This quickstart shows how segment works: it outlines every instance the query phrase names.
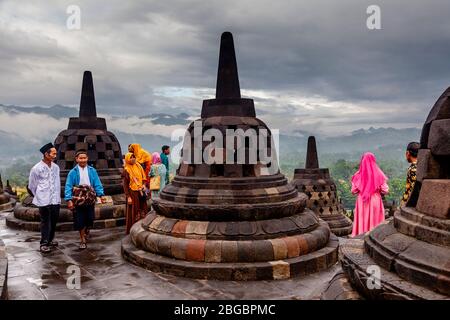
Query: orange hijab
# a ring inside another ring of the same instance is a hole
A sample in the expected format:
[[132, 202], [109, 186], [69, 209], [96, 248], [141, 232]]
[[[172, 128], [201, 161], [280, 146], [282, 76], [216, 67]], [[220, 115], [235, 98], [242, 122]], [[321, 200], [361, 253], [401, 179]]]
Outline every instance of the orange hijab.
[[136, 159], [137, 162], [141, 164], [149, 162], [150, 162], [150, 165], [152, 161], [152, 157], [151, 154], [142, 148], [140, 144], [134, 143], [129, 145], [132, 150], [132, 153], [135, 155]]
[[141, 165], [136, 163], [132, 165], [131, 158], [134, 154], [129, 152], [125, 156], [125, 163], [124, 168], [128, 173], [130, 177], [130, 185], [129, 185], [131, 190], [136, 191], [142, 190], [144, 184], [142, 183], [147, 180], [146, 179], [145, 173]]

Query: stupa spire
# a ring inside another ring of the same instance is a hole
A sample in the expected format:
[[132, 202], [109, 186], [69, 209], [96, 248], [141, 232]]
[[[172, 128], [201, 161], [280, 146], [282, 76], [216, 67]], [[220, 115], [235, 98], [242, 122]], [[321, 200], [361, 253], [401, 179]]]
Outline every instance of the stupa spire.
[[229, 32], [224, 32], [221, 36], [218, 70], [216, 88], [216, 99], [241, 98], [240, 89], [236, 59], [233, 38], [232, 34]]
[[308, 169], [315, 169], [319, 168], [318, 156], [317, 152], [316, 141], [314, 136], [309, 136], [308, 141], [307, 150], [306, 163], [305, 168]]
[[83, 77], [80, 105], [79, 116], [80, 118], [89, 117], [97, 117], [95, 99], [92, 74], [90, 71], [85, 71]]

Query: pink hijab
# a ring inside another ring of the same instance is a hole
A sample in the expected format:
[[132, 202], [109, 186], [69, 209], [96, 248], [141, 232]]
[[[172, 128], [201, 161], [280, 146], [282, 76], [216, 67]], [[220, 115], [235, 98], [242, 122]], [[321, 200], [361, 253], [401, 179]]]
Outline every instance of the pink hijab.
[[376, 158], [374, 154], [369, 152], [367, 152], [362, 155], [360, 163], [359, 170], [354, 174], [352, 178], [352, 182], [358, 189], [363, 201], [365, 202], [369, 200], [372, 194], [378, 191], [379, 189], [388, 179], [381, 169], [379, 167], [376, 162]]
[[160, 164], [162, 163], [160, 155], [158, 152], [154, 152], [152, 155], [152, 163], [155, 164]]

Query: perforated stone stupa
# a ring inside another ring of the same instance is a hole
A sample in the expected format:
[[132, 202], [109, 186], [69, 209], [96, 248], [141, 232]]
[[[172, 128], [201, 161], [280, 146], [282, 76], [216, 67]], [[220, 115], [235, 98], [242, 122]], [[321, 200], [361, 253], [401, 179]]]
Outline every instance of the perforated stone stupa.
[[[125, 198], [123, 191], [121, 175], [122, 170], [122, 156], [121, 147], [115, 135], [107, 129], [106, 120], [97, 116], [92, 75], [90, 71], [84, 71], [80, 104], [79, 117], [70, 118], [68, 128], [59, 133], [55, 140], [54, 144], [58, 151], [56, 162], [61, 170], [61, 195], [63, 199], [66, 178], [69, 172], [76, 164], [75, 159], [76, 150], [83, 149], [87, 150], [90, 165], [96, 168], [104, 188], [106, 194], [111, 199], [105, 204], [97, 204], [95, 212], [94, 228], [105, 228], [123, 225], [125, 221]], [[38, 209], [31, 204], [32, 197], [28, 196], [23, 203], [16, 206], [14, 214], [7, 217], [7, 226], [36, 231], [40, 230]], [[72, 230], [73, 218], [71, 211], [67, 209], [65, 201], [63, 200], [57, 230]]]
[[332, 232], [338, 236], [345, 236], [351, 234], [352, 230], [352, 222], [349, 218], [345, 216], [345, 209], [338, 196], [336, 185], [330, 176], [328, 168], [320, 168], [319, 164], [315, 137], [309, 136], [308, 141], [305, 169], [295, 169], [293, 183], [297, 188], [299, 192], [305, 193], [308, 197], [305, 205], [312, 210], [322, 219], [327, 222]]
[[0, 211], [3, 211], [12, 209], [14, 206], [16, 201], [15, 200], [11, 195], [6, 192], [5, 192], [3, 183], [1, 175], [0, 176]]
[[[269, 128], [256, 116], [253, 99], [241, 98], [233, 38], [230, 32], [224, 32], [221, 39], [215, 99], [204, 100], [200, 119], [189, 126], [183, 148], [183, 157], [187, 160], [186, 154], [195, 147], [195, 126], [200, 123], [202, 127], [201, 136], [209, 129], [216, 129], [224, 134], [223, 146], [226, 146], [226, 129], [253, 129], [257, 132], [268, 130], [268, 154], [272, 154], [272, 161], [266, 164], [261, 161], [251, 162], [247, 156], [244, 163], [223, 164], [219, 161], [209, 164], [202, 160], [198, 163], [191, 161], [182, 161], [173, 182], [163, 189], [159, 199], [155, 199], [151, 213], [132, 227], [130, 236], [122, 242], [122, 255], [133, 263], [149, 269], [186, 277], [230, 280], [284, 279], [325, 269], [335, 264], [337, 257], [338, 238], [331, 234], [328, 225], [320, 221], [312, 211], [305, 209], [306, 195], [297, 191], [279, 171], [275, 160], [276, 154]], [[233, 140], [234, 148], [225, 150], [224, 159], [227, 152], [237, 153], [238, 143]], [[244, 146], [246, 153], [250, 151], [250, 143], [247, 139]], [[202, 153], [210, 144], [200, 143]]]

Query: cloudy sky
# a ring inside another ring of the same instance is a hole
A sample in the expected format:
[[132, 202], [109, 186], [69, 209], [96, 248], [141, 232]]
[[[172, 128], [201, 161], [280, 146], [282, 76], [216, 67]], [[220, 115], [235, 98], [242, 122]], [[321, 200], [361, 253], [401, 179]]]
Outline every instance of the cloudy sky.
[[[0, 0], [0, 104], [29, 106], [78, 105], [83, 70], [93, 71], [97, 105], [101, 114], [137, 116], [160, 112], [175, 114], [183, 111], [195, 116], [200, 114], [201, 101], [214, 95], [220, 34], [224, 31], [231, 31], [234, 37], [243, 96], [255, 99], [257, 114], [272, 128], [280, 128], [285, 132], [304, 131], [327, 135], [345, 134], [359, 128], [380, 127], [421, 127], [433, 103], [450, 84], [450, 2], [446, 0], [411, 0], [269, 1], [260, 0], [218, 1], [24, 1]], [[381, 30], [369, 30], [366, 25], [368, 6], [374, 4], [381, 8]], [[66, 24], [70, 15], [66, 12], [69, 5], [77, 5], [81, 11], [81, 30], [69, 30]], [[31, 122], [35, 129], [46, 123], [28, 116], [20, 119], [22, 128]], [[14, 121], [0, 112], [0, 127]], [[10, 125], [10, 130], [17, 130], [17, 126]], [[126, 120], [119, 125], [128, 126]]]

